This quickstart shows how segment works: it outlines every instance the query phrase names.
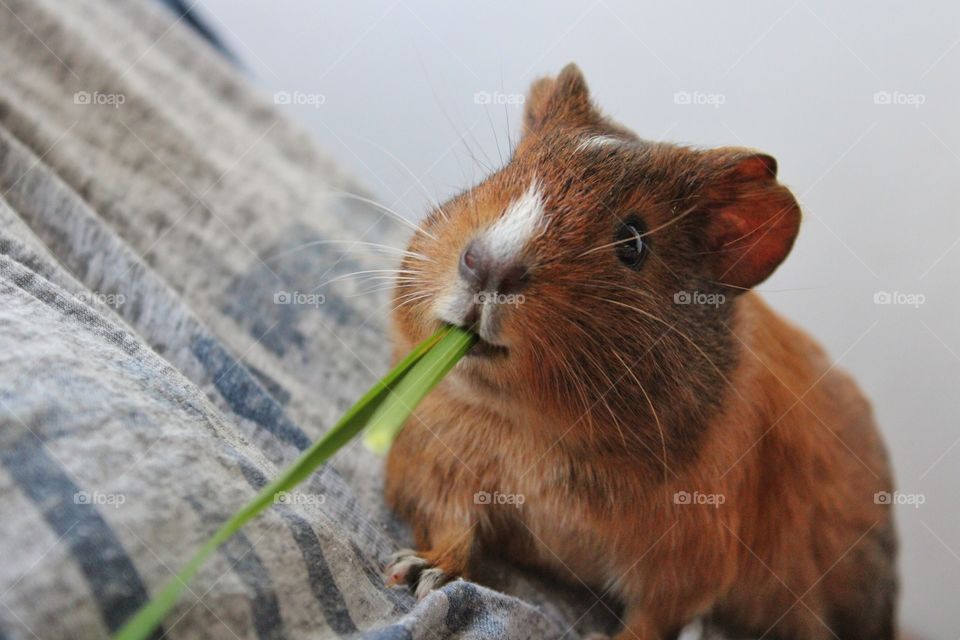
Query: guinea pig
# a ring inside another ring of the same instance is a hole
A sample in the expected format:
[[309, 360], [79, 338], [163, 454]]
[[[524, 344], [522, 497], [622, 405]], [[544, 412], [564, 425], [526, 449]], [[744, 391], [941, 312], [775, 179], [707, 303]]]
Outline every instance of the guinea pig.
[[802, 219], [797, 200], [777, 179], [777, 162], [769, 155], [743, 148], [700, 149], [644, 140], [597, 111], [579, 68], [569, 64], [558, 76], [535, 81], [526, 100], [522, 138], [504, 168], [432, 211], [412, 238], [395, 291], [392, 333], [397, 357], [446, 324], [468, 328], [480, 336], [477, 344], [412, 415], [387, 458], [385, 495], [389, 505], [410, 524], [417, 549], [394, 554], [384, 572], [389, 584], [411, 586], [419, 597], [455, 578], [469, 578], [486, 559], [495, 557], [589, 589], [622, 606], [620, 640], [671, 639], [696, 618], [731, 635], [797, 640], [888, 640], [896, 636], [896, 539], [891, 507], [892, 473], [870, 406], [850, 376], [837, 369], [816, 341], [772, 311], [752, 289], [771, 275], [791, 250]]

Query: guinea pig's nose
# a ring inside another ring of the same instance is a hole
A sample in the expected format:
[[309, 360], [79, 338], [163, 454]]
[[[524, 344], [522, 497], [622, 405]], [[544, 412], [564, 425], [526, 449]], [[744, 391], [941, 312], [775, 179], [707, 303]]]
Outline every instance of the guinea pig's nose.
[[459, 265], [459, 272], [462, 278], [477, 291], [494, 291], [505, 294], [516, 293], [525, 287], [529, 279], [528, 268], [524, 264], [514, 261], [508, 261], [504, 263], [495, 259], [484, 247], [480, 241], [472, 240], [461, 254]]

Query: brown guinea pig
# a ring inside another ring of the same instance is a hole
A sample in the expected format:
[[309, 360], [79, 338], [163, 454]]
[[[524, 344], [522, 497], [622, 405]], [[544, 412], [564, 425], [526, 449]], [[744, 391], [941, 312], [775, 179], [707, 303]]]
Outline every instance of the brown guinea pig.
[[802, 216], [793, 194], [777, 182], [774, 158], [740, 147], [703, 150], [643, 140], [597, 112], [580, 71], [570, 64], [557, 77], [536, 81], [526, 101], [523, 136], [507, 166], [431, 213], [411, 240], [404, 280], [396, 285], [393, 335], [398, 356], [446, 323], [472, 328], [482, 339], [416, 411], [392, 447], [387, 464], [386, 495], [391, 506], [411, 524], [418, 550], [398, 553], [386, 569], [389, 583], [412, 585], [420, 597], [494, 555], [537, 569], [623, 603], [621, 639], [672, 639], [695, 617], [730, 633], [782, 639], [891, 639], [895, 636], [896, 543], [890, 503], [891, 470], [868, 403], [850, 377], [836, 369], [816, 342], [772, 311], [751, 289], [770, 275], [791, 250]]

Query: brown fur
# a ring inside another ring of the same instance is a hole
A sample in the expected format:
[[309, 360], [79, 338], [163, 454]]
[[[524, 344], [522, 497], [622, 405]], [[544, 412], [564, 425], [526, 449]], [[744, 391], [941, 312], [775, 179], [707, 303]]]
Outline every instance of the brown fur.
[[[387, 463], [387, 500], [411, 523], [422, 558], [453, 576], [465, 576], [487, 555], [499, 555], [611, 596], [626, 606], [620, 638], [666, 638], [699, 615], [728, 630], [785, 639], [882, 639], [894, 637], [895, 544], [890, 506], [874, 501], [875, 492], [892, 490], [888, 462], [867, 402], [849, 377], [835, 369], [817, 344], [770, 310], [750, 288], [767, 277], [790, 251], [801, 215], [790, 192], [776, 182], [776, 163], [768, 156], [740, 149], [698, 150], [645, 141], [601, 116], [591, 104], [582, 75], [571, 64], [557, 78], [535, 82], [528, 100], [524, 135], [510, 164], [431, 214], [410, 247], [433, 261], [405, 260], [404, 268], [417, 271], [414, 281], [397, 286], [394, 337], [399, 355], [437, 328], [432, 301], [457, 274], [457, 259], [472, 235], [492, 223], [535, 177], [542, 185], [550, 224], [529, 246], [530, 279], [523, 304], [505, 311], [501, 333], [510, 354], [500, 360], [469, 357], [425, 400], [396, 441]], [[613, 241], [622, 219], [639, 216], [650, 230], [647, 261], [634, 272], [617, 260], [613, 247], [590, 251]], [[674, 303], [677, 292], [723, 293], [727, 301], [719, 306]], [[476, 504], [478, 491], [523, 494], [523, 506]], [[677, 504], [677, 492], [721, 495], [723, 505]], [[628, 145], [580, 148], [586, 135], [620, 135]]]

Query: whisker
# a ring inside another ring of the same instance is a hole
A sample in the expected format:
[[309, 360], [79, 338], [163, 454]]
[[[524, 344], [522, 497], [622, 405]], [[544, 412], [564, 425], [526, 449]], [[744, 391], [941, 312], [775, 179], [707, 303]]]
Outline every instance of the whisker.
[[[475, 124], [470, 126], [466, 131], [462, 131], [462, 127], [457, 127], [441, 100], [435, 89], [434, 84], [430, 79], [425, 66], [420, 60], [422, 70], [428, 82], [434, 101], [444, 117], [451, 130], [458, 138], [458, 142], [462, 142], [468, 154], [473, 162], [475, 166], [483, 166], [466, 139], [467, 134], [471, 134]], [[461, 164], [461, 173], [464, 174], [464, 180], [467, 181]], [[484, 167], [486, 172], [491, 173], [489, 167]], [[475, 136], [473, 141], [477, 142]], [[460, 164], [458, 159], [458, 165]]]
[[657, 301], [657, 297], [652, 292], [615, 282], [607, 282], [595, 280], [586, 280], [583, 284], [588, 284], [594, 287], [611, 289], [612, 288], [621, 289], [644, 298], [653, 302]]
[[662, 460], [664, 475], [664, 481], [667, 481], [667, 476], [668, 472], [673, 473], [668, 466], [664, 431], [660, 420], [648, 393], [638, 378], [616, 350], [613, 350], [613, 353], [621, 363], [640, 389], [644, 396], [653, 416], [658, 429], [660, 439], [662, 448]]
[[311, 292], [338, 281], [353, 277], [369, 274], [395, 273], [404, 273], [418, 275], [422, 275], [421, 272], [417, 271], [393, 269], [381, 269], [377, 270], [365, 270], [342, 275], [328, 280], [315, 287]]
[[[381, 291], [387, 291], [395, 289], [407, 288], [415, 286], [417, 283], [413, 281], [399, 283], [392, 281], [380, 282], [371, 287], [362, 290], [347, 297], [352, 297], [363, 294]], [[377, 283], [377, 280], [364, 280], [363, 284]]]
[[385, 284], [387, 285], [382, 284], [366, 289], [360, 291], [356, 293], [345, 296], [348, 298], [358, 297], [364, 295], [388, 291], [414, 286], [417, 283], [410, 281], [412, 282], [396, 284], [394, 283]]
[[488, 108], [485, 104], [484, 111], [491, 129], [493, 135], [501, 166], [503, 165], [504, 161], [500, 145], [499, 144], [499, 138], [491, 116]]
[[420, 226], [408, 220], [402, 215], [385, 205], [359, 195], [348, 192], [338, 191], [326, 192], [331, 195], [349, 198], [356, 200], [377, 208], [393, 217], [397, 221], [406, 226], [414, 231], [419, 231], [436, 242], [436, 237], [426, 231]]
[[694, 340], [671, 324], [653, 314], [634, 306], [614, 300], [594, 296], [590, 296], [598, 300], [630, 309], [655, 321], [664, 324], [672, 331], [676, 333], [689, 343], [714, 369], [742, 400], [746, 401], [742, 394], [736, 388], [713, 361]]
[[357, 277], [356, 282], [361, 285], [375, 284], [379, 286], [383, 284], [388, 284], [395, 287], [398, 284], [403, 284], [407, 286], [414, 284], [419, 280], [413, 279], [398, 281], [394, 276], [384, 275], [377, 275], [363, 275]]
[[634, 242], [635, 238], [631, 237], [618, 240], [592, 248], [578, 255], [577, 258], [581, 258], [592, 253], [614, 246], [625, 243], [630, 242]]
[[402, 301], [398, 304], [392, 307], [388, 313], [392, 313], [407, 305], [414, 304], [421, 300], [428, 299], [433, 295], [429, 292], [417, 297], [411, 297], [406, 299]]
[[694, 205], [682, 213], [663, 224], [658, 226], [638, 236], [642, 238], [675, 224], [691, 213], [695, 211], [699, 208], [699, 205]]
[[[403, 162], [392, 152], [384, 146], [371, 139], [359, 135], [353, 134], [354, 136], [376, 148], [386, 155], [408, 174], [414, 180], [413, 184], [418, 187], [422, 195], [426, 198], [428, 202], [442, 214], [445, 219], [449, 219], [441, 206], [425, 187], [419, 177]], [[424, 175], [428, 174], [439, 161], [439, 157], [427, 170]], [[402, 198], [409, 192], [410, 187], [397, 198], [398, 201]]]
[[634, 242], [637, 238], [641, 239], [656, 232], [675, 224], [691, 213], [697, 210], [698, 205], [695, 205], [672, 219], [656, 227], [634, 237], [626, 238], [601, 245], [590, 249], [577, 256], [579, 258], [603, 249], [629, 242]]
[[345, 244], [346, 245], [364, 247], [383, 252], [391, 252], [415, 259], [432, 262], [435, 261], [421, 254], [381, 244], [371, 242], [344, 240], [319, 240], [305, 243], [294, 247], [274, 255], [264, 258], [264, 262], [269, 262], [313, 246]]

